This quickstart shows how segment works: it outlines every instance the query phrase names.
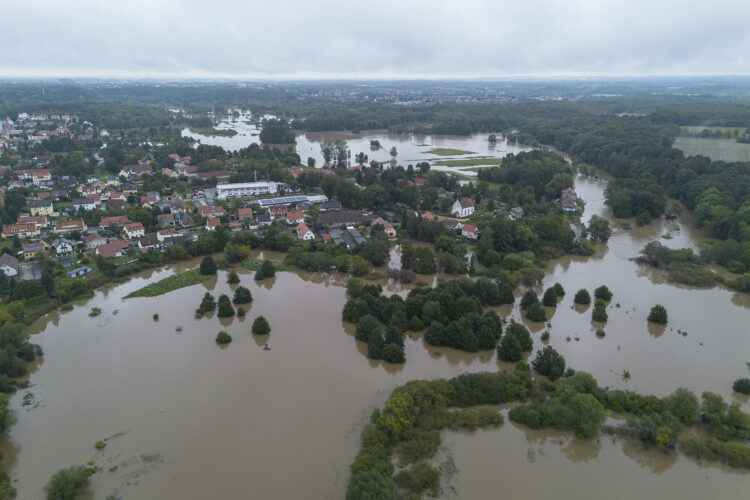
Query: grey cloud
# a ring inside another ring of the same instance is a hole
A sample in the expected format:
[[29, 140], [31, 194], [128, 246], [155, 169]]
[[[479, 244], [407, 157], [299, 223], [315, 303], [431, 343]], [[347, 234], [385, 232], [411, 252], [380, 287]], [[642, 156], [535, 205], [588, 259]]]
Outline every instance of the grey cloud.
[[427, 2], [402, 0], [356, 1], [321, 0], [317, 1], [135, 0], [104, 2], [97, 0], [4, 0], [3, 5], [5, 50], [0, 60], [0, 76], [130, 76], [271, 78], [276, 77], [462, 77], [533, 75], [750, 74], [750, 3], [742, 0], [719, 0], [701, 5], [665, 0], [633, 0], [628, 2], [605, 0], [533, 1], [451, 0]]

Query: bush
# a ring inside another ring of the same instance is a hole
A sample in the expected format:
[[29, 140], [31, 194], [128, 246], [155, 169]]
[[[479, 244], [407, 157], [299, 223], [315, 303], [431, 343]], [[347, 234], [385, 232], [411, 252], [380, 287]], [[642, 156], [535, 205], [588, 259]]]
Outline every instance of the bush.
[[512, 323], [508, 328], [506, 334], [501, 340], [497, 348], [498, 356], [502, 361], [516, 362], [521, 360], [524, 352], [531, 351], [533, 344], [529, 331], [525, 327], [519, 323]]
[[537, 293], [533, 290], [528, 290], [523, 296], [520, 302], [520, 308], [523, 310], [528, 309], [532, 304], [536, 303], [538, 304], [539, 302]]
[[663, 305], [657, 304], [651, 308], [650, 312], [648, 316], [648, 321], [658, 324], [662, 325], [666, 325], [668, 322], [668, 315], [666, 309]]
[[228, 344], [232, 341], [232, 337], [225, 331], [220, 331], [217, 335], [216, 339], [216, 343], [222, 345]]
[[231, 271], [230, 273], [229, 271], [227, 283], [232, 284], [236, 284], [240, 282], [240, 279], [238, 275], [235, 271]]
[[613, 295], [607, 286], [603, 285], [595, 289], [594, 296], [596, 299], [600, 299], [606, 302], [608, 302], [612, 299]]
[[663, 399], [663, 407], [665, 411], [673, 415], [684, 425], [691, 425], [697, 421], [699, 414], [699, 403], [697, 398], [690, 390], [683, 388], [679, 388], [671, 394]]
[[241, 318], [243, 318], [246, 314], [246, 312], [244, 308], [242, 307], [238, 307], [237, 310], [237, 316]]
[[574, 303], [584, 305], [589, 305], [591, 302], [591, 297], [589, 293], [586, 289], [582, 289], [575, 293], [574, 299]]
[[565, 362], [564, 357], [557, 352], [552, 346], [546, 346], [542, 350], [537, 352], [537, 356], [532, 362], [532, 367], [539, 373], [549, 378], [550, 380], [555, 381], [563, 375], [565, 370]]
[[221, 318], [232, 317], [236, 314], [228, 296], [223, 293], [219, 298], [217, 312], [217, 316]]
[[240, 304], [244, 304], [251, 303], [253, 300], [252, 294], [248, 288], [241, 286], [239, 286], [236, 290], [234, 294], [233, 302], [235, 305]]
[[527, 310], [526, 317], [529, 321], [542, 322], [547, 320], [546, 312], [540, 303], [536, 302], [531, 305]]
[[550, 287], [545, 291], [543, 295], [542, 302], [544, 306], [552, 307], [556, 307], [558, 298], [558, 296], [554, 287]]
[[203, 259], [200, 265], [200, 274], [205, 275], [215, 275], [217, 272], [217, 267], [212, 257], [211, 256], [207, 256], [203, 258]]
[[272, 262], [268, 259], [264, 259], [259, 270], [255, 273], [254, 280], [259, 281], [270, 277], [274, 277], [276, 272]]
[[735, 380], [732, 387], [734, 391], [744, 394], [750, 395], [750, 378], [740, 378]]
[[423, 323], [418, 316], [414, 315], [413, 315], [410, 320], [408, 325], [408, 329], [415, 332], [420, 331], [424, 329], [424, 325]]
[[262, 335], [270, 333], [271, 329], [268, 322], [264, 316], [260, 315], [254, 321], [251, 328], [252, 333], [258, 335]]
[[93, 469], [83, 466], [73, 466], [66, 469], [62, 469], [55, 473], [45, 487], [48, 500], [72, 500], [77, 497], [80, 492], [90, 484], [90, 477], [93, 473]]
[[565, 291], [563, 287], [560, 283], [556, 283], [553, 285], [553, 289], [554, 289], [557, 296], [557, 297], [561, 298], [565, 296]]

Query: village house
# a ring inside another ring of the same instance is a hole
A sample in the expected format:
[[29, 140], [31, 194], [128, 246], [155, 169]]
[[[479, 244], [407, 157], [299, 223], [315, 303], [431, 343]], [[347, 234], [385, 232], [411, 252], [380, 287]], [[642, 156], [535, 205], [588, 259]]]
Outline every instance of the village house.
[[123, 231], [125, 235], [128, 239], [132, 239], [141, 237], [145, 236], [145, 230], [141, 222], [134, 222], [132, 223], [128, 223], [123, 226]]
[[108, 243], [106, 239], [100, 235], [96, 233], [92, 233], [87, 237], [85, 241], [86, 245], [86, 248], [92, 250], [96, 248], [101, 245]]
[[324, 225], [358, 224], [364, 221], [366, 218], [363, 212], [354, 210], [348, 210], [346, 211], [331, 211], [321, 214], [318, 219], [319, 222]]
[[119, 172], [119, 176], [128, 178], [135, 177], [139, 177], [145, 174], [149, 174], [153, 171], [152, 167], [148, 164], [138, 164], [134, 165], [129, 165], [122, 167], [121, 171]]
[[525, 213], [522, 207], [515, 207], [510, 210], [510, 217], [515, 220], [517, 220], [523, 217], [524, 217]]
[[113, 226], [125, 227], [124, 226], [130, 223], [128, 216], [124, 215], [118, 216], [110, 216], [102, 217], [99, 225], [100, 229], [107, 230]]
[[376, 219], [372, 221], [371, 226], [372, 227], [378, 226], [382, 226], [385, 234], [390, 238], [395, 238], [397, 234], [392, 224], [381, 217], [377, 217]]
[[266, 226], [271, 225], [273, 221], [272, 220], [271, 216], [268, 214], [260, 214], [256, 215], [256, 222], [257, 226]]
[[160, 228], [171, 227], [175, 227], [175, 219], [174, 215], [170, 213], [171, 214], [161, 214], [157, 216], [157, 223]]
[[176, 229], [172, 228], [167, 228], [169, 229], [162, 229], [158, 231], [157, 232], [156, 237], [159, 242], [164, 242], [165, 240], [170, 238], [170, 235], [172, 235], [176, 234]]
[[188, 213], [184, 212], [178, 212], [173, 214], [175, 222], [175, 226], [183, 227], [184, 228], [191, 227], [194, 225], [194, 221], [192, 217]]
[[284, 205], [274, 205], [269, 207], [268, 208], [268, 213], [274, 218], [278, 217], [285, 216], [287, 212], [287, 207]]
[[208, 217], [206, 221], [205, 229], [208, 231], [212, 231], [216, 229], [217, 227], [221, 226], [221, 220], [217, 217]]
[[304, 222], [302, 222], [297, 225], [296, 230], [297, 234], [302, 240], [309, 241], [315, 238], [314, 234]]
[[203, 205], [205, 206], [198, 206], [197, 209], [200, 216], [207, 217], [219, 217], [224, 216], [226, 212], [222, 206], [209, 206]]
[[291, 225], [295, 225], [305, 221], [305, 214], [300, 211], [291, 211], [286, 214], [287, 223]]
[[462, 197], [454, 202], [451, 212], [454, 215], [458, 217], [468, 217], [474, 214], [475, 208], [474, 202], [470, 198]]
[[50, 245], [43, 241], [36, 241], [38, 242], [24, 243], [22, 246], [22, 251], [24, 260], [30, 260], [43, 253], [49, 251]]
[[7, 224], [3, 225], [2, 235], [3, 239], [9, 239], [15, 236], [22, 238], [38, 237], [40, 234], [40, 229], [35, 223], [24, 223], [20, 224]]
[[141, 252], [145, 252], [151, 249], [156, 249], [160, 247], [160, 243], [156, 236], [144, 236], [137, 240], [136, 246]]
[[578, 210], [577, 199], [577, 195], [575, 191], [571, 188], [567, 188], [562, 190], [561, 195], [561, 206], [564, 211], [569, 212], [575, 212]]
[[18, 276], [18, 268], [19, 264], [18, 259], [6, 253], [2, 253], [0, 256], [0, 272], [4, 277], [8, 278], [12, 278]]
[[72, 205], [73, 209], [77, 212], [79, 210], [90, 211], [96, 209], [96, 200], [89, 198], [78, 198], [73, 200]]
[[253, 215], [253, 211], [252, 208], [247, 207], [249, 208], [239, 208], [237, 212], [237, 214], [238, 220], [243, 222], [247, 220], [252, 219]]
[[131, 244], [131, 240], [115, 240], [103, 245], [97, 246], [95, 250], [95, 253], [105, 259], [111, 259], [121, 257], [125, 254], [127, 249]]
[[338, 211], [342, 211], [342, 205], [340, 201], [330, 200], [332, 201], [326, 201], [319, 204], [319, 208], [321, 212]]
[[29, 200], [28, 205], [32, 216], [53, 216], [53, 205], [51, 201], [47, 199], [48, 200]]
[[73, 253], [77, 245], [72, 241], [65, 238], [58, 238], [51, 243], [51, 247], [57, 255], [68, 255]]
[[83, 220], [70, 220], [66, 221], [55, 221], [54, 232], [58, 234], [67, 234], [76, 231], [83, 232], [87, 230], [87, 227]]
[[466, 223], [462, 225], [461, 229], [461, 233], [462, 237], [469, 239], [475, 240], [479, 238], [479, 230], [475, 225]]

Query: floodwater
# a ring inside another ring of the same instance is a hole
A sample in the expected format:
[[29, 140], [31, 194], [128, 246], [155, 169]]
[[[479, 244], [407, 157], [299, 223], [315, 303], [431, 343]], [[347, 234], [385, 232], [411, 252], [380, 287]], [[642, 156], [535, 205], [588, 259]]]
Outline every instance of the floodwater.
[[[1, 451], [20, 498], [41, 498], [43, 485], [56, 470], [93, 459], [102, 470], [93, 476], [88, 498], [104, 499], [112, 493], [123, 498], [342, 498], [362, 427], [373, 409], [382, 405], [392, 388], [416, 378], [452, 377], [460, 373], [510, 368], [489, 351], [472, 354], [427, 346], [419, 334], [406, 339], [406, 364], [393, 366], [366, 359], [366, 346], [353, 339], [353, 328], [339, 319], [345, 299], [344, 276], [301, 272], [278, 273], [276, 277], [256, 284], [250, 272], [240, 272], [241, 281], [255, 297], [245, 319], [194, 318], [194, 312], [207, 289], [216, 296], [233, 291], [222, 270], [214, 280], [154, 298], [121, 299], [128, 293], [179, 270], [197, 266], [197, 261], [143, 273], [129, 282], [100, 290], [93, 299], [79, 302], [71, 312], [49, 314], [32, 325], [33, 339], [46, 353], [30, 373], [30, 388], [11, 396], [12, 423]], [[559, 280], [568, 293], [551, 316], [551, 343], [574, 368], [592, 372], [600, 383], [663, 396], [684, 385], [697, 393], [708, 390], [748, 405], [730, 390], [733, 379], [747, 375], [749, 298], [721, 288], [707, 290], [669, 285], [659, 273], [629, 261], [645, 243], [669, 230], [674, 239], [661, 241], [671, 247], [698, 246], [704, 237], [686, 221], [616, 231], [609, 243], [592, 258], [567, 258], [551, 263], [545, 287]], [[639, 445], [602, 435], [598, 441], [579, 441], [567, 433], [524, 430], [507, 421], [500, 429], [469, 434], [444, 432], [444, 451], [458, 472], [447, 477], [443, 495], [448, 498], [497, 498], [501, 493], [523, 498], [547, 498], [552, 491], [565, 498], [620, 498], [745, 497], [750, 484], [749, 474], [715, 466], [703, 466], [683, 456], [643, 450]], [[604, 339], [595, 337], [590, 310], [571, 309], [574, 292], [583, 286], [590, 289], [606, 283], [614, 293]], [[604, 213], [602, 183], [578, 177], [576, 190], [587, 202], [586, 216]], [[656, 302], [666, 305], [671, 323], [662, 331], [648, 327], [645, 317]], [[273, 330], [268, 337], [251, 336], [250, 325], [259, 313], [267, 317]], [[229, 332], [235, 340], [223, 349], [213, 340], [220, 329]], [[536, 350], [541, 348], [542, 324], [531, 324]], [[521, 319], [517, 309], [498, 307], [502, 315]], [[96, 305], [103, 315], [91, 319], [87, 313]], [[97, 453], [94, 444], [105, 439], [108, 446]], [[406, 293], [390, 282], [388, 292]], [[620, 376], [625, 368], [632, 374], [628, 381]]]
[[[358, 152], [368, 154], [368, 160], [386, 162], [391, 160], [391, 148], [396, 146], [397, 154], [396, 159], [401, 165], [415, 164], [422, 161], [431, 162], [433, 170], [448, 171], [469, 176], [476, 176], [476, 172], [465, 169], [492, 165], [483, 165], [480, 159], [477, 165], [467, 168], [434, 165], [434, 161], [443, 160], [480, 158], [501, 158], [510, 153], [517, 153], [531, 149], [516, 143], [508, 143], [500, 134], [496, 134], [498, 139], [497, 143], [488, 143], [488, 134], [475, 134], [467, 136], [404, 134], [390, 134], [386, 131], [376, 130], [353, 134], [349, 132], [309, 132], [296, 134], [296, 150], [303, 164], [307, 164], [308, 157], [314, 158], [316, 167], [323, 167], [325, 162], [321, 152], [321, 145], [324, 141], [342, 139], [346, 141], [351, 153], [351, 163]], [[215, 128], [219, 130], [234, 130], [238, 133], [231, 137], [223, 136], [203, 135], [186, 128], [182, 130], [182, 136], [199, 140], [201, 144], [220, 146], [231, 151], [245, 148], [252, 144], [260, 144], [259, 129], [256, 124], [251, 122], [251, 113], [242, 113], [237, 119], [222, 119]], [[462, 154], [441, 156], [427, 152], [435, 148], [446, 148], [459, 150], [467, 152]], [[381, 148], [372, 148], [369, 143], [374, 140], [379, 141]]]

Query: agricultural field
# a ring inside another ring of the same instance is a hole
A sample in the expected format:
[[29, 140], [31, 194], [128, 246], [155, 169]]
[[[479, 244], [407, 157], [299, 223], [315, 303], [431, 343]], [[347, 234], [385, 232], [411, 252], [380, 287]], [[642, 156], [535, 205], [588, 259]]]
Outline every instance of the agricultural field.
[[713, 139], [686, 137], [679, 137], [675, 140], [674, 147], [684, 152], [686, 156], [694, 156], [701, 155], [706, 156], [715, 161], [724, 161], [728, 162], [739, 161], [750, 161], [750, 144], [738, 143], [731, 139]]

